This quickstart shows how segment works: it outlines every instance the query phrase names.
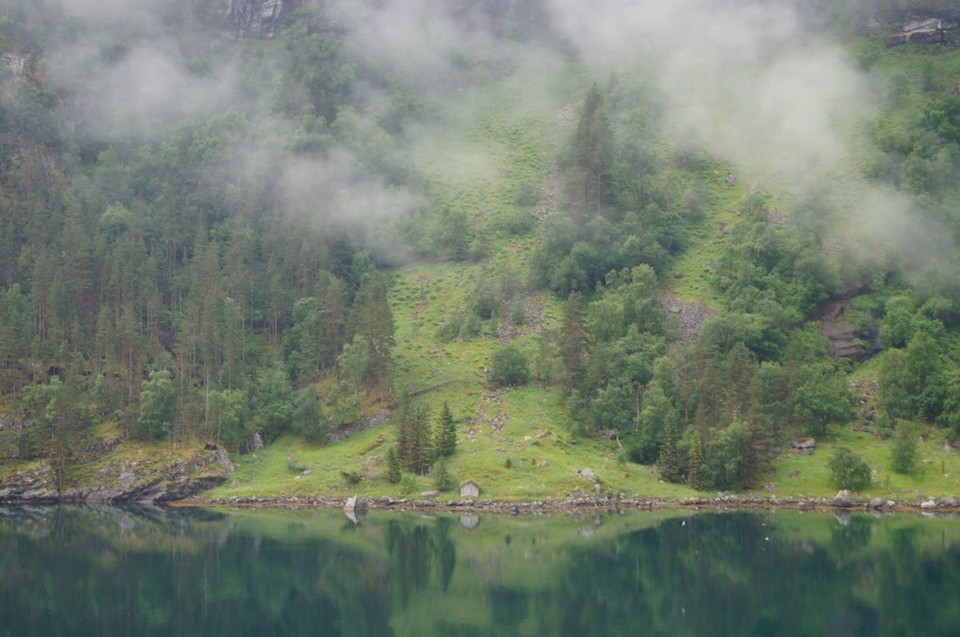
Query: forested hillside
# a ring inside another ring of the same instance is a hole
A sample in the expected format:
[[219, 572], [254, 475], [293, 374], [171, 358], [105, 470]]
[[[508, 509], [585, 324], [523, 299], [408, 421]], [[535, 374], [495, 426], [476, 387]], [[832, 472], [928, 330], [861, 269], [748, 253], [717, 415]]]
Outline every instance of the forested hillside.
[[[58, 488], [80, 478], [82, 464], [124, 445], [161, 449], [212, 445], [245, 452], [254, 438], [268, 443], [256, 456], [236, 456], [237, 480], [223, 492], [408, 493], [482, 478], [502, 498], [561, 496], [582, 489], [680, 496], [694, 490], [745, 490], [783, 481], [797, 440], [827, 441], [835, 453], [804, 466], [802, 490], [912, 488], [950, 492], [960, 464], [943, 445], [960, 437], [960, 17], [953, 2], [712, 2], [689, 0], [674, 4], [531, 0], [376, 2], [363, 0], [0, 0], [0, 460], [8, 471], [47, 458]], [[598, 481], [585, 476], [587, 465], [605, 470]]]

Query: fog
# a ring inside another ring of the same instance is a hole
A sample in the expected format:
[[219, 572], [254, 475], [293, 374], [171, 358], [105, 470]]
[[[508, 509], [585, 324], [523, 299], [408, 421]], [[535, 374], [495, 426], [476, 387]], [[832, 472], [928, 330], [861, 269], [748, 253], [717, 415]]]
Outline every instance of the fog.
[[[501, 33], [502, 27], [477, 3], [430, 0], [344, 0], [324, 3], [329, 21], [350, 34], [350, 56], [377, 73], [379, 82], [365, 82], [357, 119], [376, 123], [393, 89], [407, 89], [419, 98], [457, 104], [467, 118], [475, 106], [469, 89], [486, 76], [521, 83], [530, 95], [545, 96], [551, 84], [572, 73], [604, 81], [610, 74], [635, 75], [631, 69], [645, 68], [665, 106], [664, 131], [678, 144], [702, 149], [731, 163], [752, 181], [775, 180], [777, 186], [804, 191], [828, 191], [830, 181], [841, 174], [853, 180], [851, 148], [858, 130], [851, 123], [871, 113], [879, 94], [839, 46], [813, 32], [799, 2], [718, 0], [545, 0], [541, 3], [499, 2], [500, 10], [533, 13], [542, 6], [545, 22], [530, 29], [548, 35], [524, 44]], [[63, 0], [63, 9], [82, 25], [71, 37], [50, 44], [50, 74], [59, 87], [68, 92], [73, 115], [93, 133], [108, 141], [157, 139], [178, 118], [207, 115], [233, 108], [292, 135], [297, 122], [279, 116], [271, 101], [242, 90], [240, 61], [222, 57], [212, 67], [196, 69], [194, 32], [170, 33], [171, 15], [182, 22], [190, 10], [167, 0]], [[237, 155], [223, 158], [225, 170], [249, 168], [263, 160], [283, 187], [285, 204], [291, 213], [344, 224], [361, 233], [426, 207], [422, 192], [407, 192], [361, 163], [354, 148], [341, 147], [313, 157], [276, 148], [260, 148], [255, 137], [235, 146]], [[431, 135], [442, 135], [443, 121], [391, 133], [400, 145], [429, 143]], [[863, 209], [848, 212], [869, 221], [871, 208], [890, 198], [864, 181], [859, 186], [874, 194], [863, 197]], [[902, 227], [889, 219], [913, 219], [909, 202], [899, 198], [895, 214], [876, 214], [887, 221], [876, 227]], [[463, 161], [449, 157], [450, 170], [476, 164], [475, 149], [464, 148]], [[280, 49], [272, 52], [277, 69], [287, 63]], [[204, 3], [221, 10], [229, 4], [225, 1]], [[520, 102], [502, 105], [504, 109], [524, 109]], [[394, 248], [391, 261], [405, 251]]]

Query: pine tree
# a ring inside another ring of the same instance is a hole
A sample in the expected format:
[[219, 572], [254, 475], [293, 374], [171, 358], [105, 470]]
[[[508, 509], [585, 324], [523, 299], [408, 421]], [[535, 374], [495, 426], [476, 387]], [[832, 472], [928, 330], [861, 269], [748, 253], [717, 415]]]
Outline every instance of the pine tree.
[[386, 455], [387, 469], [387, 480], [392, 484], [396, 484], [400, 481], [402, 473], [401, 463], [395, 447], [391, 446], [388, 450]]
[[694, 436], [693, 443], [691, 447], [688, 465], [688, 482], [691, 488], [698, 490], [702, 490], [703, 472], [703, 442], [702, 437], [698, 432]]
[[445, 460], [441, 459], [437, 464], [434, 470], [434, 485], [438, 492], [443, 492], [448, 491], [453, 488], [454, 485], [453, 480], [447, 469]]
[[585, 99], [575, 133], [569, 159], [569, 178], [568, 189], [572, 215], [575, 221], [581, 224], [588, 220], [591, 214], [599, 214], [608, 197], [613, 143], [613, 138], [604, 103], [604, 94], [594, 84]]
[[394, 344], [393, 332], [394, 328], [393, 316], [388, 302], [386, 284], [378, 277], [368, 277], [358, 291], [351, 312], [350, 326], [353, 330], [353, 336], [363, 339], [367, 344], [369, 356], [364, 380], [366, 385], [381, 392], [389, 391], [389, 373], [392, 360], [391, 351]]
[[456, 428], [452, 413], [447, 402], [445, 401], [442, 408], [435, 437], [435, 456], [439, 458], [449, 457], [455, 452], [456, 442]]
[[396, 415], [397, 437], [397, 452], [399, 464], [404, 468], [408, 470], [413, 464], [413, 444], [412, 421], [409, 413], [411, 410], [409, 404], [405, 402], [400, 405]]
[[428, 413], [424, 407], [415, 407], [405, 404], [399, 410], [397, 419], [398, 435], [398, 448], [399, 460], [402, 468], [412, 473], [422, 475], [426, 474], [433, 460], [433, 445], [431, 445]]
[[426, 475], [433, 460], [433, 450], [430, 439], [429, 415], [425, 406], [412, 409], [412, 462], [409, 470], [419, 475]]
[[678, 483], [682, 481], [683, 477], [682, 466], [680, 460], [679, 452], [677, 448], [678, 438], [678, 432], [675, 426], [670, 426], [666, 430], [657, 461], [658, 469], [661, 479], [673, 483]]
[[569, 295], [563, 306], [563, 315], [562, 324], [559, 336], [559, 345], [560, 355], [564, 370], [564, 386], [567, 392], [576, 391], [583, 393], [586, 383], [588, 351], [588, 336], [584, 325], [583, 308], [583, 298], [577, 291]]

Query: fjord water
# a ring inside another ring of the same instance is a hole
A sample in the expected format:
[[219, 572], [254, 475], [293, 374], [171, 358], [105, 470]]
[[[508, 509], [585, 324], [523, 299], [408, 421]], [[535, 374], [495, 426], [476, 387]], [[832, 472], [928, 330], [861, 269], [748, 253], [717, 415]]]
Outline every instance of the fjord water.
[[736, 512], [642, 512], [519, 517], [373, 512], [355, 523], [338, 511], [245, 511], [65, 506], [0, 506], [0, 635], [671, 635], [960, 635], [960, 524], [957, 520], [903, 515], [877, 517], [863, 514]]

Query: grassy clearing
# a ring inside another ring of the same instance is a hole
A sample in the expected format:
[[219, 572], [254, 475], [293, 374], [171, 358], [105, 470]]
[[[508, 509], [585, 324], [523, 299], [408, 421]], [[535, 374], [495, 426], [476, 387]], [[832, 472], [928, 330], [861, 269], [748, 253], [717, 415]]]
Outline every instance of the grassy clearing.
[[[458, 449], [447, 465], [456, 482], [471, 479], [481, 485], [483, 499], [527, 501], [591, 495], [593, 484], [576, 474], [576, 469], [591, 468], [601, 480], [602, 493], [623, 493], [626, 497], [679, 499], [698, 495], [686, 486], [661, 483], [654, 468], [620, 461], [613, 445], [571, 436], [557, 395], [531, 388], [507, 392], [484, 406], [486, 416], [508, 415], [501, 430], [495, 431], [485, 424], [458, 424]], [[391, 427], [365, 431], [331, 446], [313, 446], [288, 436], [253, 455], [233, 458], [238, 468], [232, 483], [209, 492], [209, 497], [296, 496], [347, 497], [354, 494], [366, 496], [417, 497], [421, 492], [435, 490], [431, 477], [405, 475], [400, 485], [389, 484], [383, 474], [385, 452], [395, 437]], [[919, 447], [921, 462], [914, 475], [899, 475], [889, 470], [892, 441], [877, 438], [872, 432], [837, 427], [811, 456], [785, 453], [765, 481], [770, 488], [759, 493], [784, 498], [831, 498], [839, 488], [831, 481], [830, 461], [837, 446], [846, 445], [866, 460], [874, 470], [873, 486], [857, 495], [866, 498], [879, 497], [900, 502], [917, 502], [927, 498], [960, 494], [960, 452], [945, 448], [942, 432], [928, 429]], [[360, 474], [363, 480], [352, 485], [342, 476], [344, 471]], [[440, 498], [457, 499], [458, 495], [452, 490]]]
[[670, 286], [674, 294], [682, 299], [700, 303], [709, 307], [716, 307], [711, 281], [714, 265], [722, 256], [726, 243], [726, 237], [721, 228], [732, 229], [739, 220], [739, 210], [745, 197], [749, 192], [748, 187], [738, 180], [728, 184], [731, 168], [719, 163], [699, 172], [696, 176], [696, 185], [706, 193], [711, 203], [707, 208], [703, 221], [686, 231], [690, 245], [676, 260], [672, 269], [673, 278]]
[[812, 497], [833, 497], [838, 487], [832, 482], [829, 464], [836, 448], [841, 445], [848, 446], [874, 469], [873, 486], [857, 495], [867, 498], [879, 497], [900, 502], [915, 502], [930, 497], [939, 497], [960, 493], [960, 454], [952, 449], [945, 449], [943, 431], [928, 428], [924, 433], [924, 440], [919, 446], [921, 463], [914, 475], [904, 476], [890, 471], [890, 458], [893, 442], [876, 437], [873, 432], [848, 428], [835, 428], [827, 441], [819, 442], [815, 453], [810, 456], [787, 454], [783, 456], [769, 481], [777, 484], [773, 492], [779, 496]]

